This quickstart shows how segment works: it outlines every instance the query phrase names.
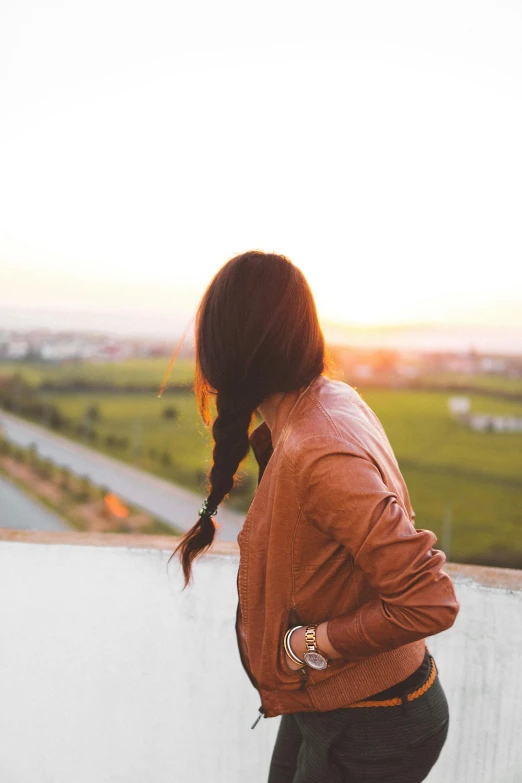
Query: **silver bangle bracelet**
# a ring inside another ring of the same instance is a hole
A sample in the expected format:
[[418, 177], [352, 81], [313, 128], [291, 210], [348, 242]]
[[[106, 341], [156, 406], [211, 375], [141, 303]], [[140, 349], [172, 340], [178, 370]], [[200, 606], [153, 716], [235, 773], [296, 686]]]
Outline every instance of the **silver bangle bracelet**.
[[288, 633], [286, 642], [290, 652], [296, 662], [298, 662], [303, 665], [305, 665], [305, 661], [300, 659], [299, 658], [294, 652], [292, 648], [290, 643], [291, 637], [296, 629], [304, 627], [299, 625], [300, 626], [296, 626]]

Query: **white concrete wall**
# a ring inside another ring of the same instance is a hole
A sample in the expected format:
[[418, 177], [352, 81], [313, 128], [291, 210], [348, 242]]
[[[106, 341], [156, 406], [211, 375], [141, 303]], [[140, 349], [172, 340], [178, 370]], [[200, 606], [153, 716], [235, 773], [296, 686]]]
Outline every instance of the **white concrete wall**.
[[[0, 781], [7, 783], [236, 783], [264, 783], [280, 718], [261, 720], [254, 731], [250, 729], [260, 701], [241, 667], [234, 636], [237, 555], [209, 554], [196, 565], [194, 586], [182, 592], [179, 567], [174, 559], [166, 571], [169, 549], [39, 543], [18, 533], [22, 541], [0, 541]], [[439, 761], [428, 780], [432, 783], [518, 783], [522, 780], [522, 712], [519, 705], [522, 688], [522, 573], [509, 573], [494, 584], [487, 584], [487, 569], [466, 569], [454, 578], [462, 609], [454, 628], [429, 641], [451, 708], [451, 732]]]

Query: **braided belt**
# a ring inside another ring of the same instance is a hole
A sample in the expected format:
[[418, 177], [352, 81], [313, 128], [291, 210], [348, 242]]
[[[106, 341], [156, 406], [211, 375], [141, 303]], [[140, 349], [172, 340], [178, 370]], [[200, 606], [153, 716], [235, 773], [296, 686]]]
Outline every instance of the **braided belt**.
[[[434, 683], [437, 673], [434, 659], [430, 657], [431, 667], [429, 677], [421, 687], [405, 696], [405, 699], [410, 702], [414, 701], [423, 695]], [[391, 699], [380, 701], [361, 701], [348, 705], [347, 708], [370, 707], [381, 707], [400, 706], [404, 703], [400, 696]]]

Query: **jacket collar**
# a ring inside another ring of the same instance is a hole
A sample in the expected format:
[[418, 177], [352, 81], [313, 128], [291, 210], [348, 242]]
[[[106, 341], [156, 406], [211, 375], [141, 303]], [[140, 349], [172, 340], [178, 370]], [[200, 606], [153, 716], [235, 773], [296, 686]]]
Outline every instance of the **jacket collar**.
[[264, 420], [260, 425], [255, 428], [249, 436], [249, 441], [251, 445], [258, 464], [261, 464], [262, 456], [268, 449], [272, 450], [273, 446], [272, 447], [271, 432]]
[[271, 431], [265, 421], [256, 427], [249, 436], [249, 440], [257, 460], [259, 461], [262, 456], [269, 448], [274, 449], [279, 441], [280, 437], [288, 422], [290, 415], [301, 398], [310, 388], [317, 378], [306, 387], [286, 392], [277, 408], [275, 420]]

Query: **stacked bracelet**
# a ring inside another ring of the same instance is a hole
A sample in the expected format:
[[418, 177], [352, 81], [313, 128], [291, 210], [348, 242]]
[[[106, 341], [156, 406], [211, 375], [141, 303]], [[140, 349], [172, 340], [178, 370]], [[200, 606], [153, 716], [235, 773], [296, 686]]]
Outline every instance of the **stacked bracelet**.
[[293, 661], [303, 667], [306, 665], [304, 660], [299, 659], [294, 653], [290, 645], [290, 638], [293, 632], [299, 628], [304, 627], [300, 625], [286, 631], [284, 638], [284, 647], [287, 654]]

